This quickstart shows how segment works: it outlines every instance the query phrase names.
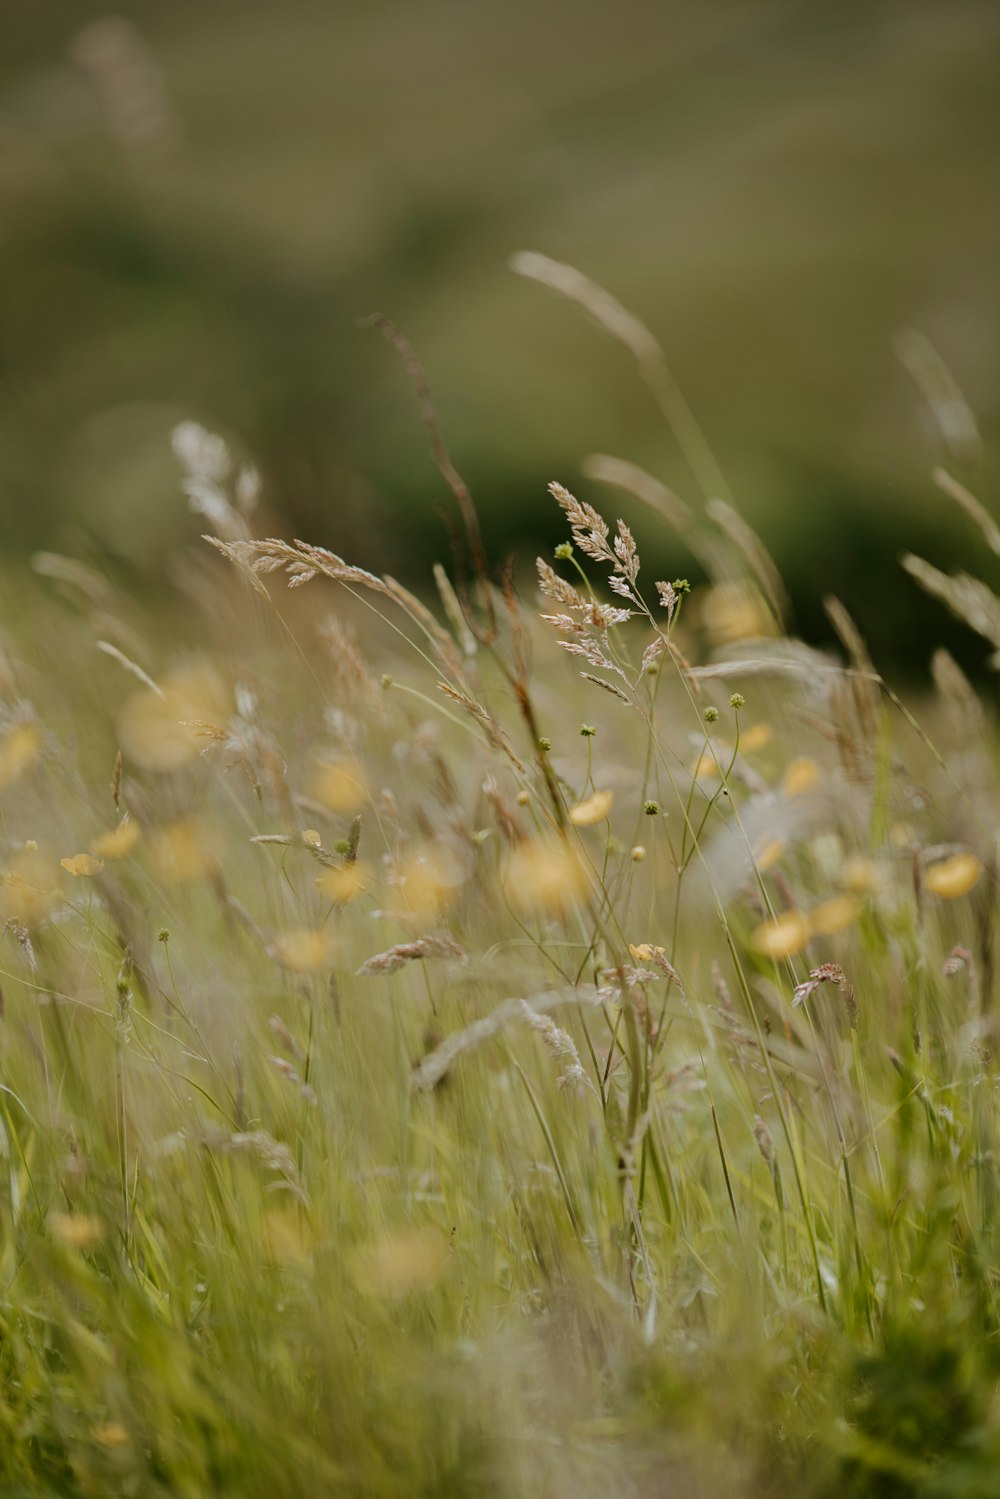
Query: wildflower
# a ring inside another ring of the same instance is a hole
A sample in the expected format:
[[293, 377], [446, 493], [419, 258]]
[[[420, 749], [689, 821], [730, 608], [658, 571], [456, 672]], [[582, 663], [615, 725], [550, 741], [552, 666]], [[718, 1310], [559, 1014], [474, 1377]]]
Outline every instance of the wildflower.
[[521, 789], [517, 794], [516, 799], [518, 805], [523, 807], [529, 805], [531, 800], [531, 795], [529, 791], [525, 789]]
[[362, 774], [355, 763], [348, 761], [318, 763], [313, 779], [312, 788], [314, 797], [331, 811], [339, 815], [352, 815], [362, 807], [367, 799], [367, 791]]
[[163, 878], [182, 885], [211, 880], [217, 874], [218, 866], [211, 848], [211, 840], [206, 826], [194, 820], [182, 819], [156, 830], [151, 839], [150, 853], [159, 873]]
[[745, 706], [746, 700], [742, 693], [738, 692], [731, 693], [729, 701], [731, 707], [738, 712]]
[[538, 749], [543, 753], [547, 753], [551, 751], [552, 747], [552, 741], [547, 737], [543, 736], [538, 739]]
[[507, 871], [506, 883], [511, 900], [524, 912], [530, 913], [540, 909], [550, 915], [563, 916], [585, 892], [587, 885], [585, 870], [570, 849], [560, 842], [535, 840], [522, 842], [512, 852]]
[[85, 853], [81, 853], [71, 857], [67, 857], [60, 860], [61, 867], [74, 877], [95, 877], [103, 868], [103, 862]]
[[710, 751], [705, 751], [698, 758], [693, 765], [691, 773], [696, 780], [711, 780], [721, 775], [716, 756]]
[[453, 853], [436, 845], [429, 845], [412, 854], [400, 864], [395, 874], [406, 912], [415, 918], [430, 919], [442, 913], [456, 898], [460, 892], [466, 877], [464, 865]]
[[0, 742], [0, 790], [15, 782], [37, 760], [42, 744], [41, 736], [34, 724], [22, 723], [10, 729]]
[[59, 894], [59, 882], [58, 869], [54, 861], [41, 852], [34, 840], [29, 840], [22, 851], [16, 854], [5, 872], [0, 872], [0, 921], [12, 921], [29, 928], [44, 920], [51, 913]]
[[325, 967], [329, 962], [331, 946], [328, 934], [322, 931], [307, 929], [296, 929], [283, 934], [274, 940], [271, 946], [272, 955], [281, 966], [297, 973], [311, 972]]
[[97, 858], [114, 861], [127, 857], [136, 848], [142, 837], [141, 826], [126, 816], [114, 829], [98, 836], [91, 842], [91, 851]]
[[803, 912], [792, 910], [760, 924], [751, 935], [750, 942], [752, 947], [763, 956], [779, 960], [795, 955], [807, 945], [810, 935], [810, 924]]
[[749, 753], [765, 747], [771, 740], [773, 736], [773, 731], [770, 725], [763, 723], [758, 723], [743, 732], [740, 742], [740, 747], [743, 752]]
[[640, 845], [635, 845], [630, 851], [630, 857], [633, 862], [642, 862], [646, 857], [646, 850], [644, 846]]
[[782, 790], [786, 796], [791, 797], [805, 794], [816, 786], [820, 779], [820, 769], [814, 760], [806, 757], [793, 759], [786, 769], [782, 784]]
[[367, 888], [368, 872], [364, 866], [356, 862], [349, 862], [338, 868], [327, 869], [316, 881], [316, 887], [322, 896], [335, 904], [343, 904], [353, 899]]
[[823, 936], [835, 935], [847, 929], [856, 922], [861, 913], [862, 905], [855, 895], [845, 894], [834, 897], [814, 907], [809, 913], [809, 920], [814, 933]]
[[956, 899], [966, 894], [975, 887], [983, 873], [983, 864], [970, 852], [958, 852], [929, 866], [924, 873], [924, 885], [933, 893], [945, 899]]
[[100, 1220], [93, 1216], [82, 1214], [68, 1214], [60, 1212], [53, 1212], [48, 1215], [47, 1224], [52, 1236], [68, 1247], [81, 1249], [89, 1247], [100, 1240], [104, 1234], [104, 1229]]
[[105, 1422], [93, 1428], [91, 1435], [95, 1441], [101, 1446], [108, 1449], [114, 1449], [124, 1447], [130, 1443], [130, 1437], [127, 1429], [120, 1422]]
[[656, 816], [660, 813], [660, 804], [655, 800], [650, 799], [645, 802], [643, 808], [644, 814], [651, 817]]
[[774, 627], [768, 611], [756, 588], [750, 583], [731, 582], [718, 584], [708, 589], [703, 599], [702, 618], [713, 645], [726, 645], [750, 638], [772, 634]]
[[557, 559], [564, 560], [571, 558], [573, 554], [573, 545], [569, 542], [562, 542], [555, 549], [554, 554]]
[[862, 894], [872, 890], [877, 882], [878, 872], [876, 865], [869, 859], [862, 857], [853, 857], [845, 861], [840, 876], [841, 883], [845, 889], [857, 894]]
[[661, 946], [655, 946], [649, 943], [640, 943], [638, 944], [629, 944], [629, 952], [636, 961], [652, 961], [658, 957], [665, 957], [665, 949]]
[[709, 706], [704, 710], [703, 717], [705, 722], [709, 724], [713, 724], [718, 721], [719, 716], [719, 712], [717, 708], [713, 706]]
[[579, 732], [582, 737], [593, 738], [596, 734], [596, 728], [586, 724], [581, 724]]
[[609, 814], [613, 800], [613, 792], [605, 790], [595, 792], [583, 801], [569, 809], [569, 820], [576, 826], [588, 826], [603, 821]]
[[212, 665], [200, 663], [175, 672], [164, 681], [162, 687], [151, 684], [128, 698], [118, 717], [118, 735], [126, 756], [147, 770], [169, 772], [197, 759], [203, 750], [205, 726], [226, 723], [231, 713], [231, 695]]
[[759, 872], [765, 872], [775, 864], [783, 852], [785, 847], [783, 840], [775, 838], [770, 838], [765, 841], [755, 855], [755, 862]]
[[395, 1298], [431, 1290], [443, 1277], [447, 1269], [449, 1254], [447, 1240], [437, 1231], [430, 1228], [413, 1228], [390, 1233], [357, 1251], [353, 1261], [354, 1278], [360, 1289], [369, 1294]]

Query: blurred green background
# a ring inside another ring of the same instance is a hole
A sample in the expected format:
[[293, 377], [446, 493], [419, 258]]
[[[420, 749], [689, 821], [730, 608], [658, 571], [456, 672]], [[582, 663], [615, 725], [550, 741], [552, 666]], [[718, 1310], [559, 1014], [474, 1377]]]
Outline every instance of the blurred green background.
[[[983, 564], [966, 522], [932, 490], [929, 465], [945, 459], [989, 504], [1000, 420], [1000, 7], [995, 0], [842, 0], [832, 5], [770, 0], [588, 3], [584, 0], [403, 0], [138, 3], [117, 15], [67, 0], [4, 0], [0, 85], [0, 506], [7, 559], [41, 546], [80, 552], [98, 542], [153, 586], [171, 550], [199, 532], [180, 499], [168, 432], [186, 415], [223, 432], [265, 472], [267, 527], [321, 541], [361, 562], [416, 575], [448, 548], [436, 511], [445, 498], [399, 360], [359, 319], [376, 309], [395, 319], [421, 352], [455, 457], [476, 495], [495, 556], [560, 538], [544, 484], [555, 476], [602, 504], [607, 494], [578, 481], [578, 462], [592, 450], [631, 457], [695, 500], [695, 487], [626, 355], [575, 311], [507, 269], [510, 252], [527, 247], [573, 263], [605, 284], [656, 331], [746, 514], [779, 559], [804, 633], [822, 636], [821, 594], [835, 590], [854, 608], [882, 664], [922, 664], [934, 641], [953, 638], [973, 664], [986, 653], [920, 598], [895, 561], [901, 548], [929, 551], [940, 565]], [[906, 329], [919, 330], [949, 368], [978, 419], [980, 437], [960, 426], [947, 443], [893, 344]], [[663, 538], [663, 565], [687, 565]]]

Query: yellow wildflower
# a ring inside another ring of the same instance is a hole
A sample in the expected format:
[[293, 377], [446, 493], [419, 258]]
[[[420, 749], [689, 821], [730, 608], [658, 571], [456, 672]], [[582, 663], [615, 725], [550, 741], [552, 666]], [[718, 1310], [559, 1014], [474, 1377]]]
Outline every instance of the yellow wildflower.
[[136, 847], [141, 840], [142, 834], [141, 826], [130, 819], [125, 818], [114, 829], [95, 838], [91, 845], [91, 852], [99, 858], [113, 861], [127, 857]]
[[507, 871], [507, 885], [510, 898], [523, 912], [531, 913], [540, 909], [552, 915], [564, 915], [585, 891], [587, 883], [585, 870], [572, 851], [562, 843], [537, 840], [518, 844], [512, 852]]
[[782, 785], [784, 795], [791, 797], [802, 795], [815, 788], [820, 780], [820, 769], [815, 761], [807, 757], [800, 757], [791, 761], [786, 769]]
[[42, 742], [40, 732], [33, 724], [23, 723], [12, 727], [0, 740], [0, 790], [12, 784], [34, 763], [40, 753]]
[[74, 877], [93, 877], [103, 869], [103, 861], [85, 853], [81, 853], [74, 856], [64, 858], [60, 860], [61, 867]]
[[161, 878], [183, 885], [212, 880], [219, 867], [210, 847], [210, 832], [201, 824], [191, 819], [182, 819], [157, 830], [151, 837], [150, 851]]
[[773, 736], [773, 731], [770, 725], [765, 723], [759, 723], [753, 725], [742, 733], [740, 739], [740, 748], [743, 752], [751, 753], [766, 746], [771, 740]]
[[353, 1258], [354, 1279], [361, 1289], [371, 1294], [394, 1298], [430, 1290], [441, 1280], [447, 1269], [449, 1253], [447, 1241], [442, 1234], [432, 1228], [413, 1228], [393, 1232], [357, 1251]]
[[589, 826], [603, 821], [609, 814], [613, 800], [613, 792], [606, 790], [597, 792], [569, 809], [569, 820], [576, 826]]
[[206, 663], [197, 663], [174, 673], [163, 682], [162, 689], [143, 688], [127, 700], [118, 717], [118, 735], [125, 757], [151, 771], [168, 772], [197, 759], [206, 745], [205, 724], [225, 723], [231, 712], [231, 695], [214, 668]]
[[878, 871], [876, 865], [869, 859], [860, 856], [850, 858], [844, 863], [840, 876], [841, 882], [846, 890], [862, 894], [874, 889], [878, 879]]
[[983, 866], [979, 859], [969, 852], [958, 852], [929, 866], [924, 872], [924, 885], [931, 892], [945, 899], [956, 899], [966, 894], [975, 887], [983, 873]]
[[357, 863], [349, 863], [337, 868], [327, 869], [316, 881], [316, 887], [325, 898], [336, 904], [345, 903], [364, 891], [369, 874], [367, 867]]
[[40, 852], [34, 840], [29, 840], [23, 849], [16, 854], [5, 872], [0, 873], [0, 920], [11, 920], [30, 927], [43, 920], [50, 914], [59, 895], [59, 881], [58, 868], [54, 860]]
[[331, 811], [339, 815], [349, 816], [359, 811], [367, 800], [368, 792], [361, 770], [353, 761], [339, 760], [318, 763], [313, 778], [312, 789], [314, 797]]
[[104, 1234], [104, 1228], [99, 1219], [90, 1215], [53, 1212], [48, 1215], [47, 1223], [50, 1233], [61, 1242], [71, 1248], [87, 1248], [100, 1240]]
[[783, 840], [776, 838], [766, 840], [755, 855], [755, 861], [758, 871], [765, 872], [773, 866], [781, 856], [785, 848], [785, 844]]
[[822, 936], [832, 936], [845, 930], [856, 922], [862, 911], [862, 902], [853, 895], [846, 894], [836, 896], [816, 906], [809, 912], [808, 917], [813, 932]]
[[312, 972], [327, 965], [330, 959], [331, 945], [328, 934], [324, 931], [304, 928], [289, 931], [276, 938], [271, 949], [276, 960], [284, 967], [295, 973]]
[[779, 960], [795, 955], [807, 945], [810, 935], [810, 924], [804, 913], [794, 910], [760, 923], [750, 937], [751, 946], [763, 956]]
[[92, 1432], [93, 1439], [101, 1446], [110, 1449], [114, 1449], [124, 1447], [130, 1443], [130, 1437], [126, 1428], [120, 1422], [105, 1422], [94, 1428]]

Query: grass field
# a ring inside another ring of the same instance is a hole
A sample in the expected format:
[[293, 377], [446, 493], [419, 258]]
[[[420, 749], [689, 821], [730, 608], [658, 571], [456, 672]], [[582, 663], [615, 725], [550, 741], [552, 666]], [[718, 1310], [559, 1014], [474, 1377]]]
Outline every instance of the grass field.
[[[0, 1487], [9, 1495], [578, 1495], [993, 1499], [1000, 1453], [995, 1027], [997, 801], [992, 723], [952, 658], [933, 654], [935, 697], [914, 707], [882, 680], [843, 607], [827, 602], [843, 652], [824, 656], [788, 636], [784, 590], [763, 545], [742, 522], [653, 340], [616, 303], [563, 266], [524, 256], [518, 268], [581, 304], [630, 350], [710, 499], [694, 508], [627, 464], [590, 461], [599, 511], [553, 484], [567, 539], [531, 578], [490, 570], [470, 500], [423, 402], [438, 462], [455, 500], [456, 556], [421, 600], [390, 578], [303, 542], [254, 539], [255, 477], [193, 423], [174, 434], [183, 487], [215, 543], [174, 563], [177, 605], [151, 619], [99, 560], [39, 555], [35, 580], [11, 579], [0, 669], [2, 858], [0, 976]], [[649, 533], [679, 535], [711, 582], [646, 578], [642, 536], [615, 522], [615, 487], [643, 500]], [[1000, 603], [985, 587], [908, 559], [912, 574], [999, 648]], [[966, 491], [943, 473], [938, 482], [992, 546], [997, 532]]]

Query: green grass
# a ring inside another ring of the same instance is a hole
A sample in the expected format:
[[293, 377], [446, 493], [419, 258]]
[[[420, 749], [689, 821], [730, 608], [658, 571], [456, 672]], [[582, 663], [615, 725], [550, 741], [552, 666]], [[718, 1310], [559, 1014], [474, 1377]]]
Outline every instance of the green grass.
[[[191, 428], [178, 446], [188, 489], [224, 551], [181, 560], [177, 617], [146, 618], [101, 569], [47, 556], [44, 587], [15, 582], [2, 664], [0, 958], [0, 1482], [8, 1494], [697, 1495], [988, 1499], [999, 1460], [995, 1048], [996, 791], [991, 727], [954, 662], [936, 658], [937, 699], [915, 715], [878, 676], [843, 610], [830, 606], [845, 658], [823, 657], [785, 636], [782, 590], [765, 553], [725, 507], [671, 512], [714, 583], [694, 593], [646, 580], [631, 538], [557, 488], [573, 539], [542, 572], [544, 622], [529, 587], [491, 581], [464, 491], [453, 475], [472, 575], [430, 609], [396, 584], [304, 543], [256, 542], [225, 453]], [[643, 345], [639, 363], [655, 388], [658, 352]], [[946, 580], [935, 588], [961, 611], [966, 594]]]

